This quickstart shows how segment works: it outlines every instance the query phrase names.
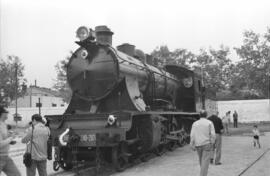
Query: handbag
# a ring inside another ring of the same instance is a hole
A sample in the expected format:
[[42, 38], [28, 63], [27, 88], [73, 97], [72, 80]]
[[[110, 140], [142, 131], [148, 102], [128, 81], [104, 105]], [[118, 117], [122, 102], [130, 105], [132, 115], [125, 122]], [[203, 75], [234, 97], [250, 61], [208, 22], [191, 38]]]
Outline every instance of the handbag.
[[32, 163], [32, 155], [31, 157], [32, 149], [33, 135], [33, 133], [34, 127], [32, 127], [31, 137], [30, 144], [30, 152], [27, 151], [23, 156], [23, 161], [24, 165], [28, 168], [31, 167]]

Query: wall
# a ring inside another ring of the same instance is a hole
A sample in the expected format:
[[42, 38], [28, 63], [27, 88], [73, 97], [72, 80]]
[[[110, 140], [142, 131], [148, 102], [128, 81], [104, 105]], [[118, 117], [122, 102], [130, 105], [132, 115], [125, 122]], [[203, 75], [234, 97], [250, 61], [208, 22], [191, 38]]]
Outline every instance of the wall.
[[[27, 95], [27, 96], [22, 97], [18, 98], [17, 103], [19, 108], [24, 107], [36, 107], [36, 102], [37, 104], [39, 100], [38, 100], [40, 97], [40, 102], [42, 103], [42, 107], [52, 107], [52, 103], [53, 104], [57, 107], [65, 106], [65, 104], [62, 98], [58, 97], [50, 96], [38, 96], [32, 95], [31, 97]], [[13, 101], [10, 105], [10, 107], [15, 107], [15, 101]]]
[[232, 121], [232, 115], [235, 109], [238, 113], [238, 121], [241, 122], [251, 122], [266, 121], [270, 121], [270, 106], [269, 102], [270, 102], [268, 99], [263, 99], [261, 100], [244, 100], [224, 101], [218, 101], [218, 109], [220, 117], [223, 117], [227, 111], [231, 111], [231, 123]]
[[[220, 114], [220, 117], [223, 117], [227, 111], [232, 111], [232, 113], [235, 109], [238, 113], [239, 117], [238, 116], [239, 122], [247, 122], [266, 121], [270, 121], [270, 106], [268, 98], [263, 100], [246, 100], [224, 101], [219, 101], [217, 102], [218, 106], [218, 110]], [[18, 112], [22, 117], [22, 121], [18, 122], [18, 127], [22, 127], [28, 124], [31, 120], [31, 116], [36, 113], [38, 113], [38, 108], [18, 108]], [[41, 109], [41, 115], [46, 115], [63, 114], [66, 109], [66, 107], [44, 107], [42, 108]], [[13, 114], [15, 114], [15, 108], [8, 108], [9, 114], [9, 116], [7, 122], [9, 124], [14, 125], [16, 124], [13, 119]], [[211, 104], [212, 108], [214, 107], [213, 101]], [[232, 121], [232, 116], [231, 119]]]
[[[31, 120], [31, 116], [34, 114], [40, 113], [39, 112], [38, 108], [18, 108], [18, 112], [22, 117], [22, 121], [19, 121], [17, 125], [20, 127], [23, 127], [27, 125]], [[58, 115], [63, 114], [66, 109], [66, 107], [46, 107], [42, 108], [41, 109], [41, 115]], [[13, 114], [15, 114], [15, 108], [8, 108], [9, 113], [8, 118], [6, 122], [7, 124], [16, 125], [15, 121], [13, 119]]]

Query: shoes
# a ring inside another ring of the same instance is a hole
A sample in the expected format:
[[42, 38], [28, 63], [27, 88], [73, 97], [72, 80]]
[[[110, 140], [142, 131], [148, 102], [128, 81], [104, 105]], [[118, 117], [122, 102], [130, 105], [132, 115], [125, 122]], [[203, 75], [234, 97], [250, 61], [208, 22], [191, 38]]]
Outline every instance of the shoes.
[[217, 163], [214, 164], [216, 165], [221, 165], [223, 163], [219, 162]]

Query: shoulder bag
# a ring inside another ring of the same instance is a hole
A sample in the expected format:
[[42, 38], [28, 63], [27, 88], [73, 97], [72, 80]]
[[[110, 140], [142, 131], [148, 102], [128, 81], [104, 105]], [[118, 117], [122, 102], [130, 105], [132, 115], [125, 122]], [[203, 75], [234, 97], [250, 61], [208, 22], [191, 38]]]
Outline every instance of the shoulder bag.
[[24, 165], [28, 168], [31, 167], [32, 163], [32, 155], [31, 157], [32, 150], [33, 136], [34, 127], [32, 127], [31, 137], [30, 144], [30, 152], [27, 151], [23, 156], [23, 161]]

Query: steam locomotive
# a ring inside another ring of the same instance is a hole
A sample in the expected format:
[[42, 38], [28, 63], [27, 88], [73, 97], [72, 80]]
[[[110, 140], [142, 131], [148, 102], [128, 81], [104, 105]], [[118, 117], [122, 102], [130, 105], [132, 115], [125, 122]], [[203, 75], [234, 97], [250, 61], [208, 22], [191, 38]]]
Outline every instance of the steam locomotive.
[[98, 167], [104, 161], [111, 163], [118, 172], [125, 169], [129, 162], [135, 159], [143, 159], [144, 154], [151, 152], [160, 155], [166, 150], [172, 150], [189, 142], [189, 135], [192, 123], [198, 119], [200, 109], [215, 110], [215, 103], [208, 95], [200, 76], [187, 68], [177, 65], [165, 65], [162, 69], [151, 55], [144, 54], [141, 50], [135, 49], [135, 46], [125, 43], [116, 48], [112, 47], [112, 40], [113, 32], [106, 26], [98, 26], [93, 30], [83, 26], [77, 30], [79, 48], [73, 53], [67, 65], [67, 80], [72, 91], [72, 98], [64, 114], [47, 116], [50, 121], [50, 126], [55, 154], [54, 169], [58, 171], [59, 167], [66, 170], [71, 169], [76, 164], [83, 161], [95, 161]]

